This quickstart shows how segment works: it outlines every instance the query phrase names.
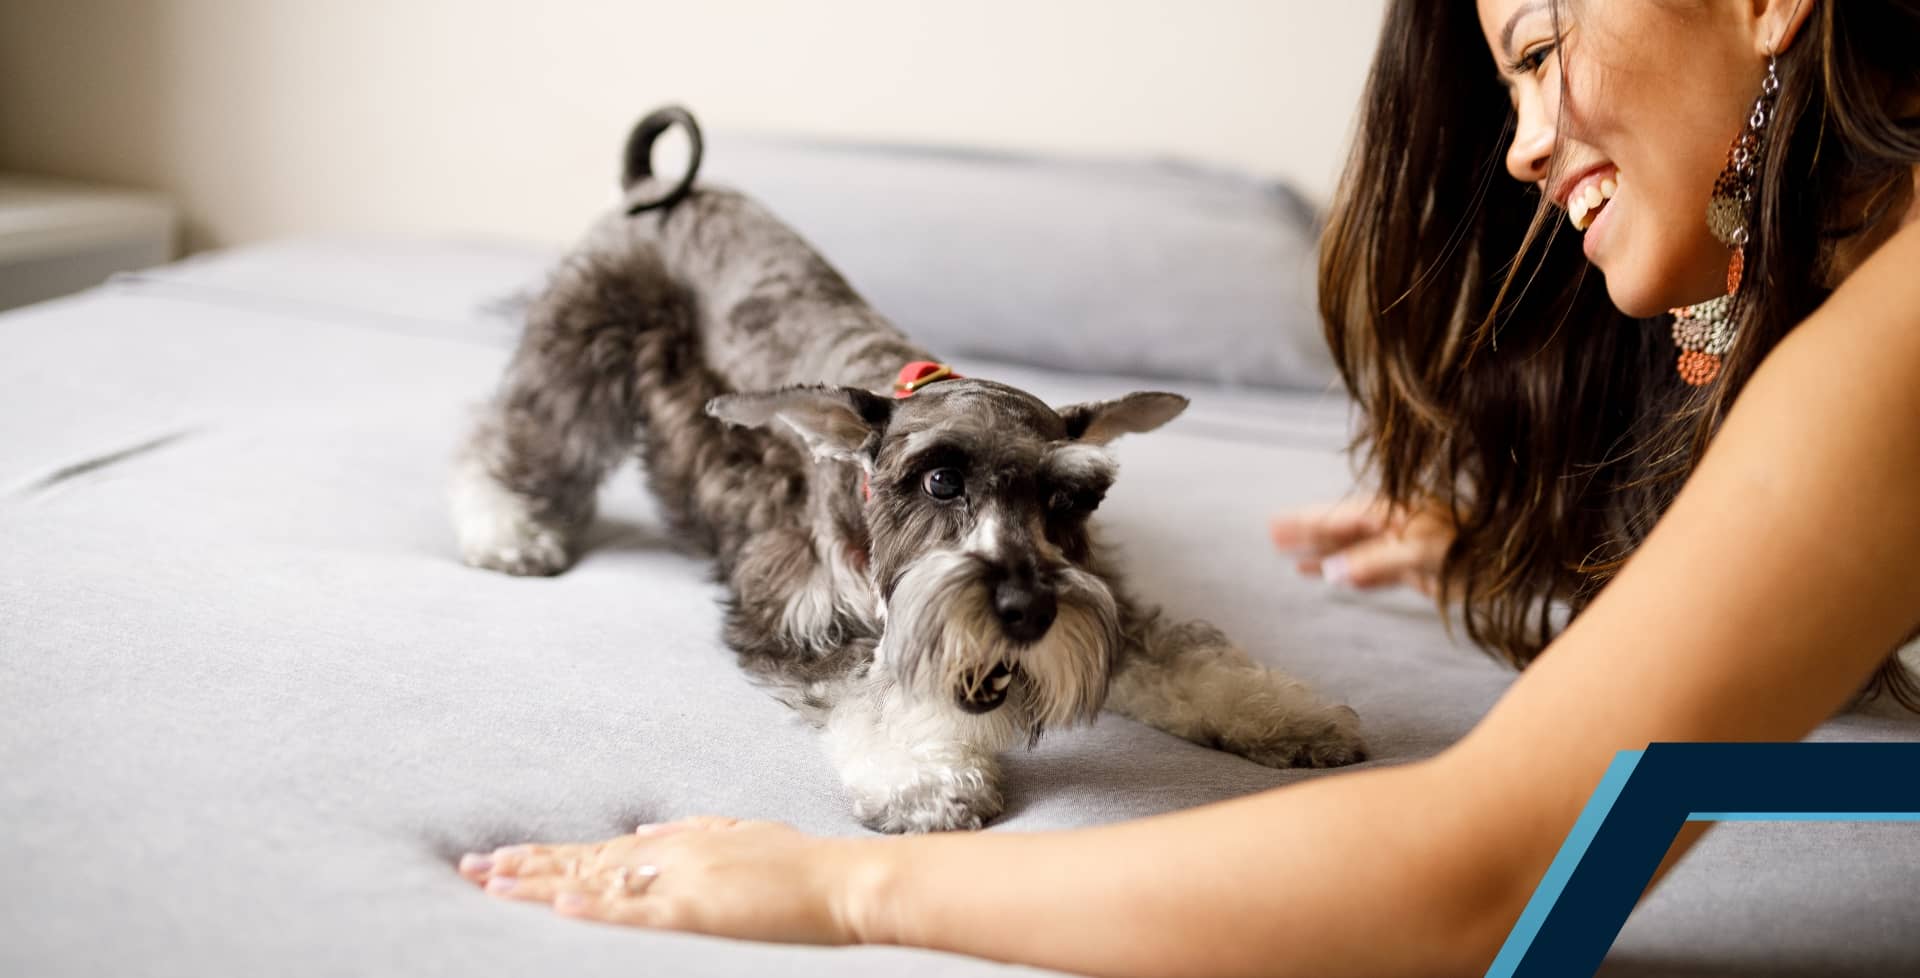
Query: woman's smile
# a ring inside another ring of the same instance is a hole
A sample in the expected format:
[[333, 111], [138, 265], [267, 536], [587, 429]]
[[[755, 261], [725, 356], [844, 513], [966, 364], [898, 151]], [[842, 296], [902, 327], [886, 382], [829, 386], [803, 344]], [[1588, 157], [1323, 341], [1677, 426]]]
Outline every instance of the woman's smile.
[[1618, 167], [1610, 163], [1603, 163], [1588, 168], [1570, 180], [1563, 180], [1552, 196], [1555, 203], [1566, 211], [1570, 225], [1583, 234], [1583, 250], [1590, 261], [1599, 264], [1600, 245], [1617, 207], [1613, 202], [1622, 189], [1623, 178]]

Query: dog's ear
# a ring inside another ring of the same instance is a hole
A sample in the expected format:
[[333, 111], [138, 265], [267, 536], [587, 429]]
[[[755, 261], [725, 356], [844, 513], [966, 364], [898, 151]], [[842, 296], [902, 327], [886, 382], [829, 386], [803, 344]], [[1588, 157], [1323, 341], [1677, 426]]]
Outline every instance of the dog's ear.
[[1114, 400], [1072, 405], [1059, 409], [1058, 413], [1067, 424], [1069, 437], [1086, 443], [1104, 445], [1125, 434], [1142, 433], [1157, 429], [1182, 413], [1189, 405], [1188, 399], [1180, 395], [1160, 392], [1136, 392]]
[[798, 435], [815, 457], [870, 461], [891, 416], [894, 403], [869, 392], [854, 388], [803, 386], [767, 392], [726, 394], [709, 401], [706, 413], [729, 424], [764, 428], [777, 420]]

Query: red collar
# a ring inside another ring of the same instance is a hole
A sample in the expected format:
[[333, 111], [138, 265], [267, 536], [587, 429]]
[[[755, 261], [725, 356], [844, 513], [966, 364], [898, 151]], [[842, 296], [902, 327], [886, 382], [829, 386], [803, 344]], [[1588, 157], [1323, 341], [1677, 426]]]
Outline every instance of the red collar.
[[[927, 386], [940, 381], [964, 378], [948, 365], [931, 361], [913, 361], [901, 368], [893, 385], [893, 398], [906, 399]], [[870, 502], [872, 491], [867, 477], [863, 475], [862, 487], [863, 499]]]

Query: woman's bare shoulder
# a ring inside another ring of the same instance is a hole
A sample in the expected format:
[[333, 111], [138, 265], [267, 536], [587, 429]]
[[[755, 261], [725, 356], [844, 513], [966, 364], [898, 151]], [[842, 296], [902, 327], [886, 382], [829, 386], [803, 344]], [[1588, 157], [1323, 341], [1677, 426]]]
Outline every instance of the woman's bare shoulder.
[[1769, 355], [1739, 396], [1710, 449], [1666, 514], [1623, 571], [1515, 687], [1472, 738], [1505, 754], [1555, 755], [1554, 750], [1628, 749], [1658, 740], [1798, 739], [1847, 701], [1891, 650], [1920, 623], [1920, 508], [1913, 504], [1913, 481], [1920, 476], [1920, 224], [1897, 232]]

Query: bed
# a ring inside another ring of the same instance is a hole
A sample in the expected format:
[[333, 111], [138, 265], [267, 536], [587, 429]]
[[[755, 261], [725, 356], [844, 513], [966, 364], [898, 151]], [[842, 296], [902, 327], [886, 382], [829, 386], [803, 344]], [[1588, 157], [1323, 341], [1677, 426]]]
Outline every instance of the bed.
[[[514, 337], [516, 298], [537, 285], [555, 252], [513, 242], [330, 237], [268, 242], [123, 277], [89, 292], [0, 315], [0, 817], [13, 868], [0, 899], [0, 975], [981, 975], [1028, 971], [911, 949], [801, 949], [588, 926], [486, 898], [452, 872], [457, 854], [519, 840], [603, 837], [642, 822], [703, 812], [780, 819], [826, 835], [860, 834], [814, 735], [740, 674], [718, 637], [718, 592], [699, 557], [669, 547], [632, 471], [616, 476], [579, 566], [554, 579], [517, 579], [466, 568], [457, 560], [443, 498], [449, 460], [470, 408], [492, 388]], [[1259, 384], [1243, 376], [1135, 377], [1097, 356], [972, 342], [959, 367], [1064, 401], [1159, 386], [1191, 394], [1193, 410], [1165, 430], [1118, 444], [1123, 473], [1102, 514], [1142, 594], [1225, 627], [1259, 658], [1303, 676], [1361, 711], [1380, 765], [1428, 756], [1462, 735], [1502, 692], [1512, 673], [1454, 639], [1432, 609], [1411, 595], [1353, 595], [1296, 576], [1263, 538], [1270, 511], [1348, 492], [1348, 403], [1297, 332]], [[1737, 824], [1718, 829], [1628, 923], [1603, 973], [1634, 976], [1920, 974], [1920, 828], [1910, 823]], [[1009, 810], [994, 829], [1045, 830], [1148, 815], [1322, 775], [1268, 770], [1108, 715], [1008, 758]], [[898, 247], [862, 247], [825, 202], [799, 224], [910, 330], [967, 296], [918, 296], [879, 264]], [[1833, 719], [1816, 740], [1915, 740], [1920, 723], [1871, 707]], [[1009, 334], [1099, 328], [1074, 312], [1079, 297]], [[1165, 178], [1218, 188], [1219, 174], [1159, 170]], [[965, 169], [996, 162], [947, 154], [920, 163]], [[787, 187], [782, 212], [808, 214], [804, 188]], [[978, 338], [984, 305], [952, 329]], [[1219, 200], [1182, 191], [1179, 205], [1218, 209]]]

